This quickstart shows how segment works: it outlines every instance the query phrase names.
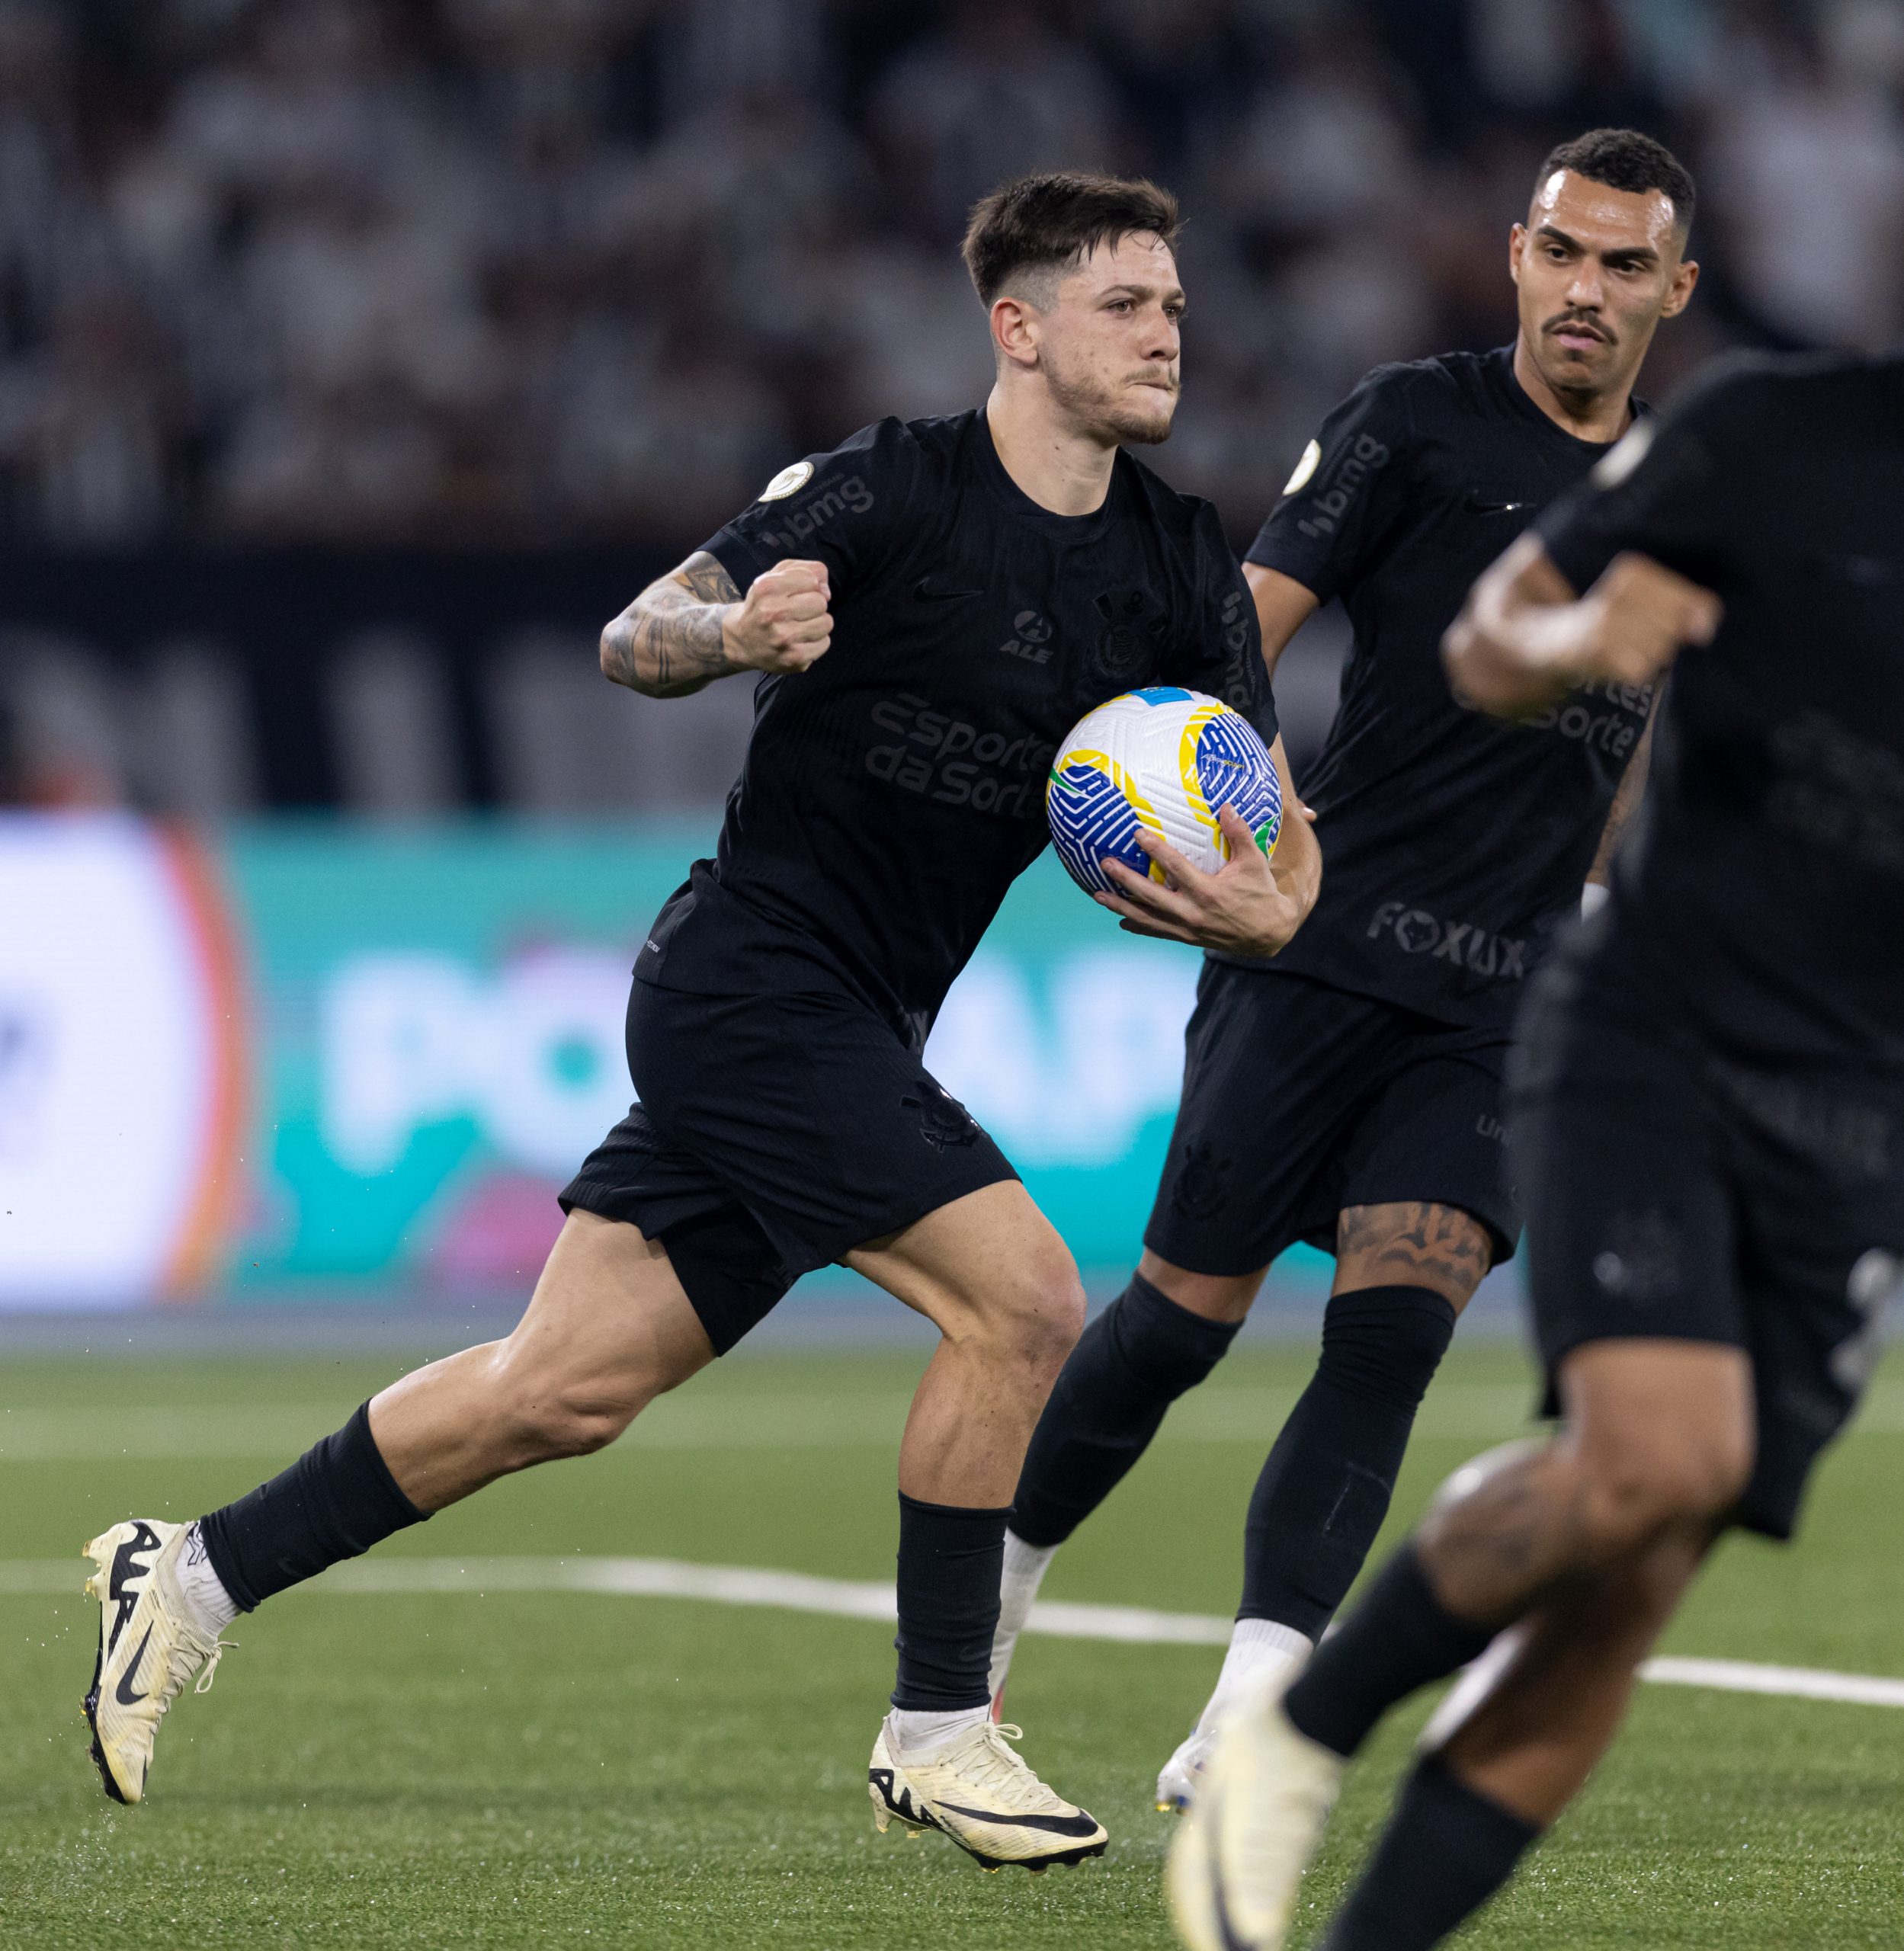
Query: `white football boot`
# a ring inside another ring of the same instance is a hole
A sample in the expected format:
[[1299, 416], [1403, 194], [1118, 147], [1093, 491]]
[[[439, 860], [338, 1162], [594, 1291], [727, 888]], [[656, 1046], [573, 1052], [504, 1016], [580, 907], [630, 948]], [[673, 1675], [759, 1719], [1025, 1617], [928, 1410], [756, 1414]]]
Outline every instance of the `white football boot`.
[[1172, 1841], [1167, 1863], [1166, 1887], [1172, 1919], [1180, 1941], [1191, 1951], [1280, 1951], [1286, 1940], [1301, 1878], [1319, 1840], [1347, 1765], [1339, 1756], [1297, 1732], [1281, 1709], [1282, 1681], [1268, 1682], [1242, 1700], [1220, 1727], [1193, 1801]]
[[197, 1624], [180, 1589], [176, 1568], [188, 1526], [133, 1519], [112, 1527], [85, 1546], [98, 1568], [84, 1588], [101, 1607], [100, 1639], [91, 1684], [82, 1704], [93, 1735], [91, 1753], [108, 1796], [121, 1803], [136, 1804], [143, 1799], [158, 1724], [187, 1682], [197, 1674], [198, 1693], [207, 1690], [226, 1644]]
[[1104, 1852], [1108, 1834], [1089, 1814], [1060, 1799], [1038, 1779], [1008, 1742], [1021, 1738], [1021, 1730], [986, 1719], [972, 1725], [939, 1748], [912, 1754], [901, 1766], [888, 1723], [883, 1723], [869, 1763], [869, 1788], [877, 1828], [883, 1833], [896, 1818], [915, 1835], [928, 1828], [941, 1830], [988, 1871], [1014, 1863], [1038, 1873], [1053, 1863], [1072, 1864]]
[[1255, 1688], [1274, 1684], [1278, 1692], [1287, 1685], [1307, 1656], [1307, 1651], [1264, 1648], [1255, 1650], [1244, 1680], [1232, 1679], [1227, 1661], [1225, 1674], [1192, 1731], [1178, 1747], [1157, 1776], [1155, 1793], [1156, 1806], [1160, 1812], [1181, 1814], [1191, 1806], [1222, 1726], [1239, 1700]]

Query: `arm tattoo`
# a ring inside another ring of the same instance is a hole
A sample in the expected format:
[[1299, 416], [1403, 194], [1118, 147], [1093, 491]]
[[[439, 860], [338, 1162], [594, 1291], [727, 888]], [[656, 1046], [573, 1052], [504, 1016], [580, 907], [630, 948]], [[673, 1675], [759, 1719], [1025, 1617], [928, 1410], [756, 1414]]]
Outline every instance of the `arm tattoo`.
[[741, 601], [741, 591], [716, 557], [699, 551], [672, 574], [655, 582], [604, 631], [601, 642], [602, 668], [611, 680], [651, 696], [678, 696], [693, 691], [732, 669], [724, 648], [723, 625], [727, 608]]
[[1485, 1229], [1464, 1211], [1431, 1203], [1409, 1202], [1348, 1207], [1338, 1216], [1338, 1263], [1353, 1254], [1367, 1257], [1380, 1274], [1397, 1283], [1426, 1286], [1464, 1302], [1489, 1267], [1492, 1244]]

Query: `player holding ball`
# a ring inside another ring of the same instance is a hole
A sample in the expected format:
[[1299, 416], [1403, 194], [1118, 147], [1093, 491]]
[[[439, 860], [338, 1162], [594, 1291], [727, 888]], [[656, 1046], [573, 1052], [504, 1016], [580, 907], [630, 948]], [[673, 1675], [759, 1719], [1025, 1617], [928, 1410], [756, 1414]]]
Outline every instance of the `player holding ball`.
[[1175, 1398], [1205, 1378], [1228, 1348], [1276, 1257], [1297, 1240], [1334, 1250], [1337, 1263], [1316, 1372], [1264, 1463], [1246, 1520], [1242, 1591], [1229, 1652], [1209, 1705], [1157, 1780], [1160, 1806], [1189, 1804], [1217, 1726], [1247, 1683], [1304, 1658], [1343, 1599], [1382, 1523], [1420, 1401], [1479, 1280], [1514, 1250], [1520, 1224], [1505, 1149], [1504, 1076], [1511, 1021], [1528, 976], [1596, 879], [1638, 786], [1653, 685], [1596, 682], [1511, 725], [1461, 706], [1449, 692], [1438, 646], [1476, 577], [1557, 496], [1585, 476], [1630, 424], [1633, 387], [1657, 325], [1684, 309], [1698, 272], [1684, 254], [1694, 193], [1688, 174], [1659, 143], [1629, 130], [1597, 130], [1553, 152], [1510, 243], [1521, 328], [1512, 347], [1379, 368], [1323, 424], [1249, 553], [1248, 570], [1271, 662], [1320, 602], [1341, 597], [1355, 632], [1337, 719], [1307, 786], [1329, 873], [1314, 918], [1275, 963], [1222, 953], [1207, 964], [1188, 1033], [1184, 1097], [1139, 1266], [1127, 1290], [1082, 1338], [1039, 1424], [1015, 1504], [993, 1686], [1002, 1690], [1017, 1632], [1054, 1551], [1135, 1464]]
[[[736, 1345], [804, 1273], [835, 1261], [858, 1270], [942, 1331], [914, 1401], [899, 1459], [898, 1677], [868, 1771], [877, 1823], [943, 1829], [982, 1864], [1071, 1863], [1103, 1850], [1104, 1829], [1039, 1780], [988, 1714], [1007, 1511], [1033, 1424], [1083, 1321], [1083, 1293], [1070, 1255], [991, 1139], [927, 1072], [921, 1057], [936, 1011], [1015, 879], [1047, 844], [1046, 780], [1062, 739], [1082, 715], [1121, 692], [1161, 683], [1209, 693], [1246, 716], [1271, 748], [1292, 805], [1250, 594], [1210, 505], [1175, 493], [1124, 450], [1168, 437], [1179, 390], [1182, 294], [1175, 264], [1175, 201], [1150, 184], [1063, 174], [1021, 181], [979, 205], [964, 255], [989, 316], [997, 379], [986, 407], [943, 419], [883, 421], [774, 478], [761, 498], [604, 631], [602, 668], [615, 682], [665, 697], [742, 672], [759, 676], [755, 728], [718, 845], [656, 920], [635, 964], [627, 1046], [639, 1103], [584, 1163], [563, 1195], [567, 1222], [514, 1333], [404, 1376], [273, 1481], [188, 1527], [134, 1520], [96, 1538], [101, 1655], [87, 1706], [107, 1792], [142, 1799], [159, 1719], [233, 1616], [514, 1471], [611, 1443], [646, 1405]], [[1319, 863], [1306, 822], [1290, 819], [1270, 860], [1246, 828], [1220, 872], [1203, 874], [1152, 838], [1174, 886], [1120, 867], [1117, 902], [1141, 927], [1256, 956], [1279, 951], [1314, 900]]]

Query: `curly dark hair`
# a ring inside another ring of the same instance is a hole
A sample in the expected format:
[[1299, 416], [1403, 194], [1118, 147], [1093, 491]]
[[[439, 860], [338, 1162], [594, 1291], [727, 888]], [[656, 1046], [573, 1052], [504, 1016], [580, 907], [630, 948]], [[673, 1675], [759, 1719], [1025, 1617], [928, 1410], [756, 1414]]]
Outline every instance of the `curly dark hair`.
[[1593, 130], [1555, 147], [1540, 165], [1536, 189], [1557, 171], [1569, 171], [1609, 187], [1635, 194], [1659, 191], [1672, 203], [1676, 227], [1683, 235], [1690, 228], [1696, 202], [1696, 187], [1691, 175], [1665, 146], [1651, 136], [1632, 129], [1605, 127]]

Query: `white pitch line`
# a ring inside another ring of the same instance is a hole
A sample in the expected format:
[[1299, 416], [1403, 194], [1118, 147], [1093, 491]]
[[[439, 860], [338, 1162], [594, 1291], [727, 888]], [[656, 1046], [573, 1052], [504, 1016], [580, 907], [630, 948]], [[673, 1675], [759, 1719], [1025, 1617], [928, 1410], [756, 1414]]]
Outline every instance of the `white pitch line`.
[[[344, 1403], [290, 1402], [131, 1408], [0, 1407], [0, 1465], [86, 1461], [146, 1462], [288, 1458], [337, 1425], [348, 1411]], [[893, 1449], [904, 1427], [911, 1398], [900, 1390], [814, 1393], [758, 1390], [666, 1397], [644, 1413], [605, 1456], [636, 1466], [649, 1450]], [[1267, 1446], [1298, 1398], [1295, 1389], [1251, 1386], [1223, 1386], [1196, 1392], [1175, 1408], [1163, 1433], [1168, 1444]], [[1531, 1383], [1460, 1382], [1445, 1380], [1428, 1395], [1415, 1427], [1422, 1436], [1457, 1438], [1479, 1445], [1533, 1430]], [[1887, 1379], [1876, 1383], [1850, 1433], [1852, 1438], [1904, 1434], [1904, 1383]]]
[[[355, 1594], [563, 1592], [682, 1599], [891, 1623], [897, 1617], [893, 1587], [885, 1583], [843, 1581], [782, 1571], [704, 1565], [666, 1559], [618, 1557], [447, 1559], [393, 1556], [341, 1564], [313, 1583], [318, 1591]], [[1904, 1709], [1904, 1680], [1728, 1660], [1667, 1656], [1649, 1660], [1640, 1677], [1656, 1684]], [[1034, 1606], [1026, 1630], [1048, 1636], [1133, 1644], [1228, 1645], [1232, 1623], [1225, 1617], [1078, 1602], [1043, 1602]], [[85, 1561], [0, 1560], [0, 1596], [80, 1595]]]

